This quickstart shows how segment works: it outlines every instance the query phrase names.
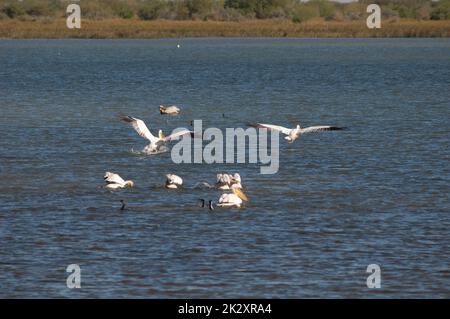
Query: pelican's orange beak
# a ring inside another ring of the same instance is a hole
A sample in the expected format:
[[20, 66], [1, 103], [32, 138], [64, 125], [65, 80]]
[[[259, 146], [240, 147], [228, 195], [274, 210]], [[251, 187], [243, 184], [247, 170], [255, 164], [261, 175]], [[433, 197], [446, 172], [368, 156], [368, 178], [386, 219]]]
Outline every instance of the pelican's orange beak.
[[244, 201], [248, 201], [248, 197], [244, 194], [242, 190], [238, 189], [233, 189], [234, 194], [235, 194], [241, 199]]

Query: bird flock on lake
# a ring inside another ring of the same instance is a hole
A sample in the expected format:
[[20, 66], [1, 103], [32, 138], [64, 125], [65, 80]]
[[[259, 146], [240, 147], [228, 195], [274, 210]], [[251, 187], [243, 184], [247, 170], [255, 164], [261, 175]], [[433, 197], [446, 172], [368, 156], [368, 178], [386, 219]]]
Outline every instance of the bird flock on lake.
[[[204, 184], [209, 187], [224, 191], [215, 204], [212, 200], [199, 199], [200, 207], [206, 207], [213, 211], [215, 205], [219, 207], [231, 207], [240, 208], [243, 204], [249, 200], [243, 190], [241, 177], [239, 173], [230, 174], [226, 173], [219, 173], [216, 177], [216, 182], [214, 185]], [[168, 151], [167, 144], [180, 138], [185, 136], [198, 137], [202, 137], [202, 133], [184, 129], [167, 136], [159, 128], [157, 136], [153, 135], [143, 120], [127, 115], [121, 113], [120, 118], [123, 122], [130, 124], [138, 134], [140, 136], [146, 139], [149, 143], [141, 152], [145, 154], [156, 154]], [[306, 133], [328, 131], [343, 130], [345, 127], [331, 126], [314, 126], [302, 128], [298, 125], [293, 128], [288, 128], [281, 126], [269, 124], [256, 123], [248, 125], [257, 128], [263, 128], [276, 131], [284, 135], [288, 143], [292, 143], [302, 135]], [[118, 173], [106, 172], [104, 176], [105, 188], [109, 190], [115, 190], [134, 187], [134, 181], [130, 180], [124, 180]], [[166, 174], [165, 188], [170, 189], [178, 189], [183, 187], [183, 178], [174, 174]], [[161, 115], [170, 115], [174, 116], [179, 115], [181, 111], [179, 107], [175, 106], [170, 106], [166, 107], [160, 104], [159, 110]], [[125, 209], [125, 202], [121, 200], [122, 205], [121, 210]]]

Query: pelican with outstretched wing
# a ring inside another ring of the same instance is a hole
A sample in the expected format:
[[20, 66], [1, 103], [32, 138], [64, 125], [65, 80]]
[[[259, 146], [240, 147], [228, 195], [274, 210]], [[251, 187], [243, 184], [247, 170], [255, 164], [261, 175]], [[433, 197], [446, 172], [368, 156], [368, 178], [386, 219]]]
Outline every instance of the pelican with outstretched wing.
[[143, 150], [143, 152], [149, 154], [156, 153], [167, 150], [164, 144], [178, 139], [181, 137], [189, 135], [193, 137], [198, 135], [194, 133], [195, 132], [184, 129], [170, 135], [166, 136], [163, 134], [162, 130], [159, 130], [158, 137], [154, 136], [150, 131], [144, 122], [140, 119], [129, 116], [121, 116], [121, 120], [132, 125], [136, 132], [142, 137], [146, 139], [150, 142]]
[[255, 124], [250, 124], [250, 126], [258, 128], [264, 128], [272, 130], [277, 131], [285, 135], [285, 139], [290, 143], [292, 143], [302, 135], [306, 133], [315, 132], [329, 131], [342, 130], [346, 129], [345, 127], [329, 126], [314, 126], [302, 128], [298, 125], [292, 129], [281, 126], [269, 124], [264, 124], [259, 123]]

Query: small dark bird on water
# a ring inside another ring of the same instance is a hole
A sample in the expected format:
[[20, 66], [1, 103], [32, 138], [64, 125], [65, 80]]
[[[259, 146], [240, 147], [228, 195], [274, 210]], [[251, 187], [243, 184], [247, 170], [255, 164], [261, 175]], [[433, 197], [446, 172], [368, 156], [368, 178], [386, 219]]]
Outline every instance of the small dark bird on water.
[[[199, 202], [200, 206], [200, 207], [204, 208], [206, 206], [205, 203], [206, 203], [205, 199], [199, 199], [200, 203]], [[209, 210], [214, 210], [214, 205], [212, 200], [209, 200], [208, 205]]]
[[126, 206], [126, 202], [125, 204], [124, 200], [120, 200], [120, 201], [122, 204], [121, 208], [119, 209], [123, 211], [124, 209], [125, 211]]

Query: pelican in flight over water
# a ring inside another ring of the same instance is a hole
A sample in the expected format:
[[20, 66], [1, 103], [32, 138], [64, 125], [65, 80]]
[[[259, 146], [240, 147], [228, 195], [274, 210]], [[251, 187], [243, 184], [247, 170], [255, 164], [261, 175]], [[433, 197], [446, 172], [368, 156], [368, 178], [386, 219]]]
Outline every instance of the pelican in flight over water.
[[172, 115], [178, 115], [180, 113], [180, 109], [176, 106], [172, 106], [166, 107], [162, 105], [159, 106], [160, 113], [161, 115], [165, 114]]
[[166, 180], [165, 187], [171, 189], [175, 189], [179, 187], [180, 186], [182, 186], [183, 182], [182, 178], [176, 175], [172, 174], [167, 174], [166, 176]]
[[104, 179], [106, 183], [106, 188], [111, 189], [127, 188], [128, 187], [130, 188], [134, 186], [134, 182], [130, 180], [125, 181], [124, 179], [117, 174], [109, 172], [105, 172]]
[[168, 136], [164, 136], [162, 130], [159, 130], [158, 137], [154, 136], [150, 131], [144, 122], [140, 119], [129, 116], [122, 116], [121, 119], [125, 122], [131, 124], [137, 133], [142, 137], [146, 139], [150, 142], [143, 150], [143, 152], [149, 154], [162, 152], [167, 151], [167, 149], [164, 144], [171, 141], [176, 140], [181, 137], [188, 135], [194, 137], [195, 135], [193, 131], [186, 130], [182, 130], [172, 134]]
[[235, 189], [240, 189], [242, 188], [240, 175], [236, 172], [234, 175], [223, 173], [225, 174], [217, 174], [217, 179], [216, 186], [218, 189], [225, 190], [232, 189], [237, 188]]
[[241, 189], [234, 188], [232, 189], [233, 193], [225, 193], [220, 196], [217, 206], [222, 207], [233, 207], [240, 208], [244, 201], [248, 201], [248, 199]]
[[292, 143], [302, 135], [302, 134], [312, 132], [330, 131], [339, 130], [344, 130], [346, 127], [328, 126], [314, 126], [302, 128], [298, 125], [292, 129], [281, 126], [266, 124], [256, 123], [258, 124], [250, 124], [250, 126], [258, 128], [266, 128], [272, 130], [278, 131], [285, 135], [285, 139], [290, 143]]

